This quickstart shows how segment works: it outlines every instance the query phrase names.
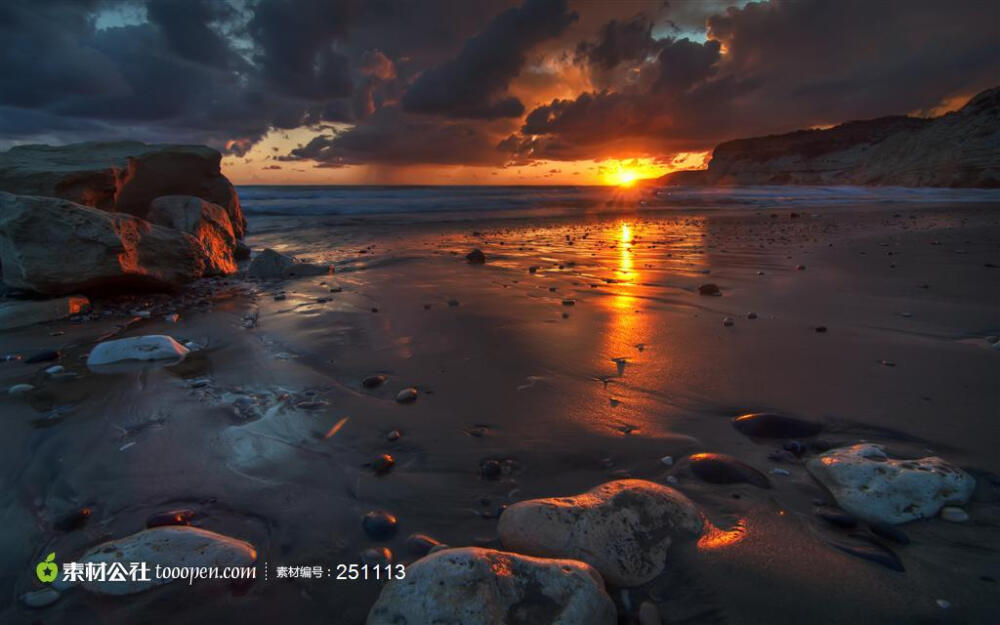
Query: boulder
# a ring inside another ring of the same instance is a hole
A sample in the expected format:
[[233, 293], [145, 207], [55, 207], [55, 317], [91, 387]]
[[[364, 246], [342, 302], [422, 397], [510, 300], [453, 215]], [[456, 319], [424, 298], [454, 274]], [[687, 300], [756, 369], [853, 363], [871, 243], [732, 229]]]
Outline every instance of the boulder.
[[252, 279], [267, 280], [274, 280], [308, 276], [325, 275], [331, 273], [331, 269], [328, 265], [324, 265], [302, 262], [291, 256], [281, 254], [267, 247], [252, 259], [247, 271], [247, 276]]
[[5, 302], [0, 305], [0, 330], [7, 330], [61, 319], [78, 314], [88, 312], [90, 308], [90, 301], [82, 295], [75, 295], [45, 300], [18, 300]]
[[102, 210], [126, 213], [145, 218], [151, 202], [159, 196], [179, 194], [196, 196], [223, 207], [227, 212], [237, 238], [244, 236], [245, 221], [236, 191], [231, 183], [221, 174], [221, 153], [205, 146], [187, 145], [152, 145], [131, 141], [118, 142], [89, 142], [61, 146], [29, 145], [16, 146], [0, 154], [0, 190], [17, 194], [57, 197]]
[[[256, 561], [257, 554], [253, 545], [237, 539], [202, 529], [188, 526], [162, 526], [144, 530], [130, 536], [100, 544], [87, 551], [77, 562], [107, 562], [111, 566], [116, 563], [123, 565], [128, 572], [131, 563], [147, 563], [149, 567], [148, 580], [133, 580], [127, 574], [124, 581], [86, 581], [81, 584], [84, 589], [98, 594], [111, 595], [124, 595], [137, 593], [174, 581], [181, 581], [187, 585], [188, 580], [157, 577], [155, 573], [156, 566], [171, 567], [248, 567]], [[212, 580], [198, 579], [192, 583], [205, 583]]]
[[171, 337], [163, 335], [150, 335], [146, 336], [131, 337], [106, 341], [100, 343], [93, 348], [88, 356], [87, 363], [88, 367], [98, 367], [130, 361], [180, 361], [189, 353], [189, 349], [179, 343]]
[[501, 542], [506, 549], [535, 556], [577, 559], [595, 567], [610, 584], [627, 587], [640, 585], [653, 579], [663, 571], [668, 549], [675, 540], [692, 539], [701, 535], [704, 521], [700, 512], [690, 500], [674, 489], [644, 480], [625, 479], [606, 483], [580, 495], [523, 501], [507, 507], [500, 517], [498, 530]]
[[160, 288], [177, 286], [200, 277], [204, 272], [205, 265], [201, 245], [190, 235], [148, 222], [128, 214], [110, 213], [57, 198], [21, 196], [0, 192], [0, 265], [3, 271], [3, 280], [7, 285], [53, 295], [126, 287]]
[[964, 471], [937, 457], [928, 457], [912, 460], [895, 460], [888, 457], [881, 446], [872, 444], [859, 444], [848, 447], [833, 449], [807, 462], [806, 467], [810, 474], [828, 489], [840, 507], [856, 517], [870, 522], [896, 524], [935, 516], [945, 504], [961, 504], [967, 502], [975, 489], [975, 479]]
[[605, 591], [601, 577], [593, 568], [581, 562], [570, 560], [547, 560], [488, 549], [470, 547], [439, 550], [409, 565], [404, 578], [390, 581], [383, 589], [367, 618], [367, 625], [397, 625], [405, 623], [431, 623], [473, 625], [490, 625], [500, 623], [529, 623], [533, 625], [613, 625], [618, 621], [614, 604]]
[[222, 207], [194, 196], [171, 195], [158, 197], [151, 202], [147, 216], [147, 220], [154, 224], [169, 227], [194, 236], [202, 246], [205, 263], [205, 275], [223, 275], [235, 273], [237, 268], [235, 256], [237, 241], [232, 224], [228, 215]]

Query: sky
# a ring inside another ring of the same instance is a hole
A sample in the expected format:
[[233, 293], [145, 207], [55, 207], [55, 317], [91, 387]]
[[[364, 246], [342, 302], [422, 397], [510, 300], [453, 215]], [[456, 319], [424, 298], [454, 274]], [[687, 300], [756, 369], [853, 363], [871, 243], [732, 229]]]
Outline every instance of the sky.
[[0, 5], [0, 149], [19, 144], [131, 139], [152, 142], [208, 144], [224, 152], [224, 171], [236, 184], [612, 184], [705, 165], [714, 145], [725, 140], [895, 114], [930, 115], [951, 111], [977, 92], [1000, 83], [1000, 2], [993, 0], [445, 0], [3, 0]]

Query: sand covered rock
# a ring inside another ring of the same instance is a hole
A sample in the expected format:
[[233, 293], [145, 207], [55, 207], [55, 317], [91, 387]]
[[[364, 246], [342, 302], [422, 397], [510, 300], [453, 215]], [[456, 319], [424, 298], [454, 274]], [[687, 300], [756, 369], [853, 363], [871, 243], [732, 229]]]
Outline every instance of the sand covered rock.
[[0, 260], [4, 283], [10, 286], [55, 295], [120, 287], [173, 287], [193, 280], [203, 275], [205, 264], [201, 246], [194, 237], [171, 228], [155, 225], [131, 215], [110, 213], [57, 198], [21, 196], [0, 192]]
[[89, 311], [91, 302], [83, 295], [75, 295], [44, 300], [26, 300], [10, 301], [0, 304], [0, 330], [7, 330], [64, 318]]
[[[131, 562], [148, 563], [150, 571], [148, 581], [134, 581], [127, 575], [124, 581], [90, 581], [81, 583], [82, 587], [91, 592], [108, 595], [124, 595], [137, 593], [174, 581], [188, 581], [159, 578], [154, 574], [156, 565], [163, 567], [243, 567], [253, 565], [257, 556], [254, 546], [244, 541], [203, 529], [187, 526], [162, 526], [141, 531], [128, 537], [110, 541], [93, 547], [76, 561], [84, 563], [93, 562], [122, 563], [128, 571]], [[197, 580], [193, 583], [206, 583], [212, 580]]]
[[205, 275], [223, 275], [235, 273], [237, 268], [235, 255], [237, 240], [232, 223], [225, 209], [218, 205], [194, 196], [171, 195], [159, 197], [153, 200], [148, 211], [147, 220], [154, 224], [169, 227], [194, 236], [202, 246], [205, 263]]
[[975, 487], [975, 478], [937, 457], [929, 457], [913, 460], [895, 460], [888, 458], [881, 446], [870, 444], [858, 444], [853, 446], [831, 450], [809, 461], [806, 466], [808, 471], [828, 489], [841, 507], [858, 518], [873, 522], [896, 524], [935, 516], [945, 504], [964, 503], [969, 500]]
[[405, 623], [452, 623], [466, 625], [490, 625], [498, 623], [530, 623], [534, 625], [613, 625], [617, 620], [614, 604], [605, 591], [601, 577], [593, 568], [581, 562], [570, 560], [548, 560], [481, 548], [457, 548], [437, 551], [407, 566], [405, 578], [392, 581], [385, 586], [368, 616], [367, 625], [399, 625]]
[[644, 480], [625, 479], [602, 484], [581, 495], [523, 501], [509, 506], [501, 515], [498, 528], [501, 542], [506, 549], [535, 556], [578, 559], [594, 566], [609, 583], [620, 586], [636, 586], [654, 579], [665, 567], [667, 550], [675, 541], [698, 537], [703, 530], [703, 517], [694, 504], [682, 494], [674, 489]]
[[149, 335], [111, 340], [100, 343], [90, 352], [87, 362], [88, 367], [98, 367], [130, 361], [178, 361], [183, 359], [190, 351], [171, 337], [163, 335]]
[[256, 256], [252, 260], [247, 271], [247, 276], [252, 279], [269, 280], [274, 280], [308, 276], [325, 275], [331, 272], [330, 266], [301, 262], [291, 256], [278, 253], [272, 249], [268, 248], [262, 251]]
[[221, 154], [212, 148], [194, 145], [152, 145], [131, 141], [116, 142], [87, 142], [60, 146], [30, 145], [16, 146], [0, 154], [0, 190], [18, 194], [58, 197], [101, 210], [126, 213], [146, 218], [151, 202], [159, 196], [179, 194], [196, 196], [223, 207], [230, 219], [236, 236], [241, 238], [245, 231], [245, 221], [236, 191], [227, 178], [220, 173]]

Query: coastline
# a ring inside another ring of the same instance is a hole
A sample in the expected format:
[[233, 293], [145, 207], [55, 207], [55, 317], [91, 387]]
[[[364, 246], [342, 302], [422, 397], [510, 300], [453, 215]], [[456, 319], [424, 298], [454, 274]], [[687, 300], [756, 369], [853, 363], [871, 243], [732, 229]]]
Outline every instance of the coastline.
[[[350, 562], [367, 548], [389, 546], [400, 561], [412, 560], [405, 536], [422, 532], [450, 545], [497, 546], [496, 519], [501, 507], [522, 499], [574, 494], [618, 476], [664, 481], [671, 475], [718, 528], [744, 528], [732, 544], [678, 547], [665, 573], [642, 588], [612, 593], [616, 601], [650, 599], [676, 618], [747, 623], [787, 620], [891, 622], [937, 617], [944, 597], [957, 621], [985, 622], [998, 608], [989, 578], [997, 580], [996, 483], [983, 479], [984, 494], [967, 507], [976, 523], [955, 525], [935, 518], [902, 526], [913, 542], [896, 550], [908, 568], [904, 576], [830, 547], [845, 535], [815, 519], [814, 500], [827, 496], [800, 465], [768, 460], [776, 444], [750, 440], [732, 428], [729, 417], [755, 410], [779, 411], [823, 422], [831, 444], [877, 441], [904, 458], [936, 453], [961, 466], [995, 476], [1000, 470], [989, 431], [996, 423], [995, 349], [984, 337], [998, 332], [996, 251], [1000, 233], [995, 205], [897, 205], [745, 211], [734, 209], [478, 221], [473, 232], [468, 223], [328, 223], [317, 218], [251, 219], [248, 243], [335, 264], [335, 274], [269, 284], [217, 278], [221, 292], [171, 324], [158, 317], [136, 321], [123, 334], [171, 334], [204, 346], [180, 366], [90, 375], [77, 360], [93, 339], [126, 317], [85, 324], [57, 322], [2, 334], [5, 353], [60, 348], [74, 380], [48, 380], [40, 368], [13, 361], [0, 366], [4, 387], [30, 378], [40, 386], [42, 403], [4, 399], [12, 429], [4, 443], [4, 472], [18, 487], [3, 489], [5, 571], [26, 571], [39, 553], [77, 551], [105, 537], [132, 534], [149, 516], [170, 508], [192, 508], [200, 526], [251, 541], [269, 562]], [[379, 591], [375, 585], [329, 586], [259, 584], [237, 598], [198, 589], [198, 618], [317, 620], [337, 613], [343, 622], [361, 622]], [[698, 451], [729, 453], [770, 476], [774, 489], [702, 483], [686, 472], [682, 458]], [[101, 606], [105, 622], [128, 622], [139, 608], [155, 623], [177, 619], [179, 589], [167, 588]], [[387, 508], [401, 519], [398, 536], [387, 543], [366, 539], [359, 522], [366, 511]], [[50, 517], [76, 505], [92, 505], [95, 517], [81, 530], [66, 535], [47, 529]], [[85, 612], [99, 598], [75, 592], [48, 609], [55, 619]], [[380, 453], [391, 453], [397, 463], [388, 475], [374, 475], [370, 463]], [[24, 574], [8, 573], [2, 580], [8, 597], [24, 592]], [[421, 394], [412, 406], [393, 402], [396, 391], [411, 385]], [[502, 463], [500, 479], [483, 479], [480, 466], [488, 459]], [[375, 372], [388, 376], [384, 387], [368, 391], [359, 382]], [[485, 266], [471, 266], [462, 257], [475, 246], [487, 254]], [[717, 282], [723, 297], [699, 297], [697, 286]], [[30, 622], [32, 614], [9, 607], [3, 620]], [[628, 359], [619, 376], [614, 358]]]

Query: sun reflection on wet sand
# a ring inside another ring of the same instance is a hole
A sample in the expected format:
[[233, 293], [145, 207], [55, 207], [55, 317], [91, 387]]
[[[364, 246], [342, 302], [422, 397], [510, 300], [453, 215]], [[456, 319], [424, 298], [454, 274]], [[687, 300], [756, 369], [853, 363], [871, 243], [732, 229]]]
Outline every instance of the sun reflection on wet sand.
[[721, 549], [731, 546], [741, 541], [746, 537], [748, 530], [748, 524], [747, 519], [739, 519], [731, 530], [723, 530], [714, 526], [710, 523], [706, 522], [707, 529], [697, 543], [698, 548], [703, 551]]

